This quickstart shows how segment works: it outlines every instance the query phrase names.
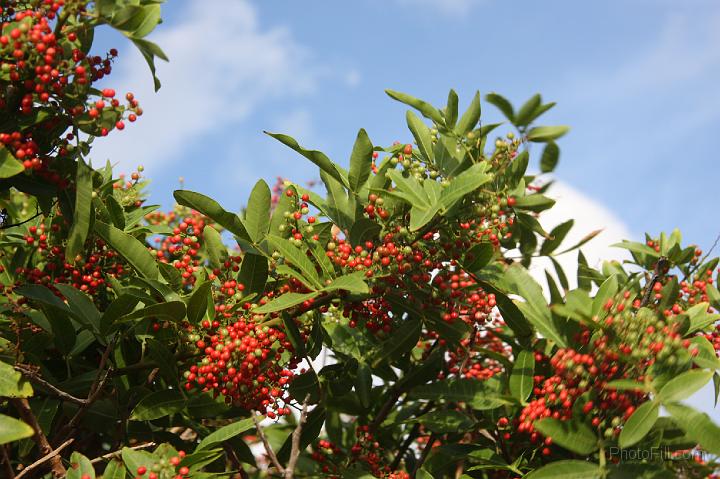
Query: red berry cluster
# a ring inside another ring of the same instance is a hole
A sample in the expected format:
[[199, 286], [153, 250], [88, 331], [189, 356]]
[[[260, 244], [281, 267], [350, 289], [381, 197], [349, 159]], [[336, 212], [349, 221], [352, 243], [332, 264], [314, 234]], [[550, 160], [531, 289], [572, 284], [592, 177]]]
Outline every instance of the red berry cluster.
[[240, 319], [224, 327], [217, 321], [204, 321], [200, 332], [190, 334], [189, 338], [204, 355], [200, 363], [192, 366], [185, 372], [186, 390], [198, 389], [204, 391], [211, 391], [216, 395], [223, 395], [227, 403], [247, 409], [267, 411], [267, 416], [283, 415], [291, 413], [286, 404], [289, 400], [286, 394], [287, 386], [293, 377], [293, 370], [298, 362], [292, 356], [292, 346], [284, 332], [274, 327], [257, 324], [250, 320]]
[[186, 466], [181, 466], [182, 459], [186, 456], [185, 452], [181, 450], [178, 454], [167, 459], [163, 458], [158, 461], [149, 469], [145, 466], [139, 466], [136, 471], [135, 479], [185, 479], [190, 477], [190, 469]]

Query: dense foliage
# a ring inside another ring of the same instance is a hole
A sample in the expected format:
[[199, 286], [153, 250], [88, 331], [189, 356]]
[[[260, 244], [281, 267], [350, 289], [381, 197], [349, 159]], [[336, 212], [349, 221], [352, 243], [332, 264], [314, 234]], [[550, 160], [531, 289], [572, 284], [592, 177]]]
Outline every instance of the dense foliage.
[[[0, 48], [0, 201], [3, 207], [0, 255], [0, 455], [4, 477], [156, 478], [230, 476], [248, 477], [439, 478], [715, 478], [720, 430], [707, 415], [681, 403], [711, 381], [720, 389], [718, 261], [683, 243], [679, 231], [620, 244], [631, 259], [591, 268], [580, 249], [596, 232], [574, 245], [562, 244], [573, 225], [571, 220], [545, 232], [537, 217], [555, 204], [547, 194], [566, 126], [535, 126], [536, 120], [554, 105], [534, 96], [516, 110], [499, 94], [484, 97], [508, 119], [505, 124], [482, 124], [479, 93], [461, 115], [454, 90], [443, 109], [393, 90], [389, 96], [412, 107], [406, 119], [413, 142], [378, 147], [360, 129], [347, 168], [281, 134], [268, 134], [317, 165], [325, 193], [285, 180], [272, 189], [262, 180], [256, 184], [241, 215], [226, 210], [208, 196], [185, 190], [174, 191], [177, 206], [170, 213], [146, 204], [142, 170], [116, 177], [110, 164], [94, 169], [89, 161], [92, 142], [136, 120], [143, 112], [131, 92], [121, 102], [113, 89], [92, 87], [111, 72], [116, 50], [100, 57], [90, 52], [95, 28], [106, 23], [128, 37], [143, 53], [154, 73], [154, 57], [165, 58], [159, 47], [144, 39], [160, 21], [159, 0], [2, 0]], [[551, 264], [542, 287], [526, 269], [539, 257]], [[559, 254], [578, 254], [572, 282], [556, 259]], [[530, 143], [541, 145], [537, 174], [530, 174]]]

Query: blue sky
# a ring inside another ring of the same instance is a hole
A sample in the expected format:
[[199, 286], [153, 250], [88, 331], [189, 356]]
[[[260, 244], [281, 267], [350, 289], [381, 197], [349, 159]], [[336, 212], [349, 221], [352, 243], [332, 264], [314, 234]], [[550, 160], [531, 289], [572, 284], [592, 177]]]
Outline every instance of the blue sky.
[[[164, 87], [155, 95], [145, 62], [120, 36], [108, 31], [98, 39], [99, 47], [118, 46], [122, 57], [108, 83], [122, 92], [135, 91], [147, 113], [136, 124], [97, 143], [93, 156], [97, 164], [109, 158], [126, 172], [143, 163], [152, 182], [152, 200], [169, 208], [179, 177], [184, 176], [186, 188], [210, 194], [229, 209], [239, 210], [258, 176], [272, 182], [278, 174], [300, 182], [317, 178], [313, 165], [263, 134], [262, 129], [293, 134], [303, 145], [324, 150], [333, 159], [346, 164], [358, 128], [365, 127], [376, 144], [411, 141], [404, 122], [404, 106], [390, 100], [382, 91], [390, 87], [442, 105], [450, 88], [456, 89], [466, 104], [475, 90], [499, 92], [518, 104], [536, 92], [559, 104], [545, 118], [546, 123], [572, 125], [572, 132], [561, 141], [562, 155], [557, 173], [559, 202], [549, 224], [568, 217], [578, 217], [577, 237], [597, 227], [607, 230], [591, 249], [595, 258], [613, 254], [606, 247], [621, 237], [681, 227], [687, 240], [708, 248], [720, 230], [714, 214], [719, 172], [716, 145], [720, 127], [720, 3], [716, 0], [618, 0], [592, 3], [573, 0], [520, 1], [480, 0], [264, 0], [169, 0], [164, 11], [165, 21], [150, 38], [162, 46], [172, 61], [157, 68]], [[695, 401], [711, 410], [711, 393], [707, 391]], [[487, 121], [500, 118], [488, 104], [482, 117]]]

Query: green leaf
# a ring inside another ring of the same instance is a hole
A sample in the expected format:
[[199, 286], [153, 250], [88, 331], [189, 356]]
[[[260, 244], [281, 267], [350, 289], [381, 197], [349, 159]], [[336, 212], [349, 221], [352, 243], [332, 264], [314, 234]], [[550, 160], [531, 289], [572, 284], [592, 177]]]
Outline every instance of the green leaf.
[[649, 392], [647, 386], [643, 383], [632, 380], [624, 379], [619, 379], [611, 381], [606, 384], [607, 389], [621, 390], [625, 390], [640, 391]]
[[598, 440], [594, 432], [585, 424], [576, 420], [566, 421], [550, 418], [545, 418], [535, 423], [536, 429], [547, 437], [551, 437], [554, 443], [578, 454], [588, 455], [597, 450], [598, 446]]
[[320, 288], [321, 284], [316, 270], [314, 265], [304, 252], [299, 249], [290, 241], [280, 237], [272, 235], [268, 235], [267, 240], [271, 247], [282, 255], [286, 263], [291, 263], [294, 268], [298, 269], [314, 288]]
[[[102, 479], [126, 479], [126, 475], [127, 473], [123, 462], [117, 459], [111, 459], [108, 463], [102, 475]], [[134, 474], [137, 474], [137, 469], [135, 469]]]
[[484, 184], [490, 181], [491, 177], [486, 172], [488, 165], [486, 162], [475, 164], [453, 179], [447, 187], [443, 189], [440, 198], [440, 204], [446, 210], [450, 209], [454, 204]]
[[549, 238], [544, 241], [541, 247], [540, 252], [541, 255], [549, 255], [559, 247], [571, 229], [574, 224], [574, 220], [572, 219], [558, 225], [550, 231]]
[[74, 450], [70, 457], [70, 466], [67, 471], [66, 479], [80, 479], [84, 477], [90, 477], [91, 479], [95, 479], [95, 471], [93, 466], [89, 459], [79, 452]]
[[185, 190], [174, 190], [173, 195], [177, 202], [181, 205], [189, 207], [203, 214], [222, 226], [230, 232], [243, 240], [252, 241], [245, 226], [240, 218], [235, 214], [227, 211], [221, 207], [219, 203], [208, 197], [199, 193]]
[[453, 432], [463, 432], [471, 429], [475, 426], [475, 421], [467, 415], [461, 412], [454, 410], [440, 410], [427, 413], [412, 420], [409, 422], [417, 422], [421, 424], [426, 428], [432, 432], [441, 434]]
[[681, 427], [687, 434], [687, 436], [696, 441], [706, 451], [717, 456], [720, 455], [720, 429], [707, 414], [697, 411], [690, 407], [681, 404], [673, 403], [663, 404], [664, 407], [676, 421], [677, 425]]
[[320, 398], [320, 382], [318, 376], [312, 369], [304, 373], [294, 376], [292, 381], [288, 390], [290, 396], [300, 403], [304, 402], [304, 401], [307, 396], [309, 404], [314, 404], [318, 402]]
[[541, 194], [532, 194], [517, 198], [514, 207], [520, 209], [536, 212], [540, 212], [548, 209], [554, 206], [555, 202], [556, 201]]
[[294, 319], [288, 314], [285, 311], [282, 316], [284, 327], [290, 341], [297, 355], [301, 357], [306, 355], [305, 343]]
[[506, 274], [507, 278], [515, 287], [518, 294], [524, 298], [526, 302], [515, 302], [516, 306], [522, 311], [524, 315], [538, 330], [543, 336], [553, 341], [561, 347], [566, 347], [565, 341], [561, 334], [556, 328], [552, 320], [552, 316], [548, 307], [540, 286], [527, 272], [525, 269], [518, 265], [513, 265], [507, 269]]
[[490, 93], [486, 95], [485, 100], [497, 107], [503, 114], [506, 118], [512, 122], [514, 121], [515, 114], [511, 103], [506, 99], [502, 96], [496, 93]]
[[130, 420], [148, 421], [157, 419], [181, 411], [186, 406], [186, 401], [182, 394], [177, 390], [161, 390], [150, 394], [146, 396], [136, 405], [131, 414]]
[[[195, 451], [210, 448], [210, 447], [224, 442], [255, 427], [252, 416], [251, 418], [246, 418], [222, 427], [218, 429], [201, 440]], [[257, 417], [258, 421], [262, 421], [263, 417]]]
[[389, 193], [392, 195], [400, 197], [411, 205], [427, 209], [431, 207], [429, 200], [425, 191], [419, 182], [413, 177], [405, 177], [397, 170], [389, 170], [386, 175], [396, 184], [396, 189]]
[[542, 154], [540, 164], [540, 169], [542, 173], [549, 173], [553, 171], [556, 167], [558, 163], [560, 154], [560, 150], [556, 143], [552, 141], [549, 141], [544, 148]]
[[127, 468], [132, 477], [136, 477], [138, 468], [142, 466], [146, 467], [148, 471], [151, 471], [153, 466], [161, 459], [148, 451], [138, 450], [134, 450], [127, 447], [124, 447], [121, 452], [121, 456], [126, 468]]
[[374, 356], [373, 367], [377, 367], [386, 359], [397, 359], [412, 349], [417, 343], [419, 339], [422, 327], [422, 321], [415, 319], [409, 319], [402, 322], [393, 332], [391, 337], [381, 343], [378, 350]]
[[523, 477], [526, 479], [600, 479], [602, 476], [602, 471], [598, 465], [593, 463], [577, 460], [564, 460], [562, 461], [553, 462], [531, 472]]
[[203, 235], [204, 245], [210, 265], [212, 268], [221, 268], [228, 255], [226, 247], [222, 241], [221, 235], [212, 226], [206, 225], [203, 230]]
[[430, 130], [421, 119], [416, 116], [412, 111], [407, 111], [406, 118], [408, 126], [414, 137], [421, 154], [427, 161], [431, 162], [434, 158], [432, 136]]
[[4, 145], [0, 145], [0, 178], [9, 178], [21, 173], [25, 170], [24, 165], [14, 157]]
[[264, 180], [259, 180], [253, 189], [249, 198], [245, 214], [245, 227], [251, 239], [255, 244], [259, 244], [264, 238], [268, 232], [270, 224], [271, 194], [270, 190], [267, 184]]
[[181, 301], [168, 301], [149, 305], [143, 308], [124, 315], [116, 320], [123, 322], [137, 320], [147, 318], [155, 318], [159, 320], [166, 320], [174, 322], [180, 322], [186, 315], [186, 305]]
[[238, 282], [245, 286], [245, 293], [249, 294], [254, 293], [261, 294], [264, 290], [268, 275], [268, 261], [266, 257], [249, 253], [246, 253], [243, 257], [238, 278]]
[[6, 415], [0, 414], [0, 445], [26, 438], [31, 437], [34, 433], [33, 429], [28, 425], [26, 423], [12, 417]]
[[372, 162], [373, 149], [373, 145], [364, 129], [360, 129], [357, 136], [350, 158], [350, 167], [348, 177], [349, 187], [354, 193], [359, 193], [361, 188], [365, 185], [370, 175]]
[[623, 240], [622, 242], [611, 245], [611, 247], [616, 247], [626, 249], [632, 252], [648, 255], [652, 257], [659, 257], [659, 253], [652, 248], [643, 243], [633, 242]]
[[10, 365], [4, 362], [0, 361], [0, 397], [21, 398], [26, 398], [33, 395], [33, 389], [29, 382], [24, 379], [23, 376]]
[[546, 142], [558, 139], [566, 134], [571, 129], [567, 126], [539, 126], [541, 127], [532, 128], [527, 135], [528, 140], [534, 142]]
[[348, 180], [338, 166], [331, 161], [324, 153], [316, 150], [308, 150], [300, 146], [297, 141], [288, 135], [273, 133], [265, 131], [264, 133], [272, 137], [299, 153], [318, 166], [318, 167], [344, 186], [345, 188], [349, 188]]
[[82, 159], [78, 159], [77, 163], [76, 182], [76, 191], [75, 204], [71, 229], [68, 237], [65, 254], [68, 261], [74, 263], [77, 255], [84, 250], [84, 245], [89, 232], [92, 210], [92, 175], [93, 171]]
[[509, 383], [510, 393], [522, 403], [524, 403], [532, 391], [534, 384], [533, 380], [535, 364], [534, 351], [522, 350], [518, 355], [514, 363], [511, 375], [509, 379]]
[[617, 294], [618, 290], [618, 280], [617, 275], [613, 274], [602, 283], [593, 300], [591, 313], [593, 318], [600, 314], [608, 300]]
[[481, 113], [480, 94], [477, 90], [469, 107], [463, 115], [455, 128], [455, 132], [460, 136], [465, 136], [474, 129], [480, 119]]
[[519, 127], [523, 127], [528, 125], [535, 117], [535, 112], [541, 105], [542, 100], [540, 95], [536, 94], [529, 99], [526, 103], [524, 103], [520, 109], [514, 117], [514, 124]]
[[370, 368], [365, 363], [359, 363], [354, 386], [356, 393], [361, 404], [365, 408], [369, 408], [371, 404], [372, 380], [372, 373]]
[[492, 409], [512, 403], [512, 401], [502, 396], [487, 382], [478, 381], [470, 379], [451, 379], [437, 381], [424, 385], [417, 386], [411, 390], [409, 394], [411, 398], [451, 402], [463, 402], [478, 410], [487, 410]]
[[210, 293], [212, 286], [212, 282], [207, 281], [195, 286], [188, 302], [186, 314], [189, 322], [194, 325], [198, 325], [207, 312], [208, 304], [210, 300]]
[[458, 109], [459, 99], [457, 94], [452, 88], [448, 94], [447, 107], [446, 105], [445, 114], [446, 126], [449, 128], [453, 128], [456, 123], [458, 115]]
[[709, 382], [713, 375], [713, 371], [698, 369], [694, 369], [685, 372], [680, 375], [675, 377], [666, 383], [659, 391], [657, 395], [658, 400], [664, 403], [678, 401], [689, 397], [696, 392], [700, 390], [703, 386]]
[[659, 412], [659, 403], [652, 401], [647, 401], [638, 407], [633, 413], [624, 425], [619, 437], [619, 447], [626, 448], [635, 444], [645, 437], [654, 425], [657, 420]]
[[686, 334], [704, 330], [709, 326], [715, 323], [720, 318], [720, 314], [709, 313], [710, 305], [708, 302], [704, 302], [695, 305], [688, 309], [686, 313], [690, 321], [690, 326]]
[[320, 293], [319, 292], [305, 293], [299, 293], [292, 292], [288, 293], [285, 293], [274, 299], [268, 303], [253, 310], [253, 312], [259, 314], [275, 312], [287, 309], [302, 303], [307, 300], [317, 297]]
[[86, 294], [77, 289], [69, 285], [60, 283], [55, 285], [56, 287], [65, 298], [71, 311], [77, 319], [96, 333], [100, 333], [101, 315], [91, 298]]
[[161, 84], [156, 75], [155, 58], [159, 58], [165, 61], [168, 61], [167, 56], [157, 44], [144, 39], [130, 37], [130, 39], [145, 59], [153, 77], [154, 84], [154, 88], [156, 92], [160, 89]]
[[419, 111], [422, 115], [439, 125], [445, 125], [445, 119], [440, 111], [428, 103], [424, 101], [403, 93], [391, 90], [385, 90], [387, 95], [396, 100], [412, 107]]
[[483, 269], [484, 267], [488, 265], [495, 255], [495, 249], [491, 243], [478, 243], [472, 247], [465, 253], [465, 257], [462, 265], [465, 270], [472, 273], [477, 273]]
[[357, 272], [338, 277], [335, 279], [322, 290], [327, 291], [344, 290], [354, 294], [369, 294], [369, 288], [367, 284], [364, 280], [364, 272]]
[[160, 275], [155, 259], [150, 253], [144, 244], [134, 237], [110, 225], [97, 221], [95, 223], [95, 232], [100, 236], [134, 268], [139, 273], [143, 276], [149, 279], [157, 279]]

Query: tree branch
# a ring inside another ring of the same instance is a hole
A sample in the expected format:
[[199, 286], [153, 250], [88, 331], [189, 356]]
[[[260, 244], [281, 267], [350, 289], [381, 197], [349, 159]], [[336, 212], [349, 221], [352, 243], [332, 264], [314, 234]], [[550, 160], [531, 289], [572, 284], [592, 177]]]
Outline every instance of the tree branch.
[[[90, 461], [93, 464], [104, 461], [104, 460], [108, 460], [112, 459], [121, 455], [123, 449], [120, 449], [95, 458]], [[157, 444], [154, 442], [145, 443], [135, 446], [127, 447], [127, 449], [136, 450], [140, 450], [150, 448]]]
[[[420, 423], [416, 421], [405, 440], [401, 445], [390, 467], [391, 471], [395, 471], [398, 467], [403, 457], [418, 434], [420, 427]], [[420, 416], [430, 411], [434, 406], [434, 401], [429, 401], [420, 412]]]
[[302, 410], [297, 427], [294, 429], [292, 436], [292, 443], [291, 452], [287, 467], [285, 470], [284, 475], [285, 479], [293, 479], [293, 475], [296, 464], [300, 454], [300, 443], [302, 430], [303, 426], [307, 419], [308, 403], [310, 396], [309, 394], [304, 398]]
[[[54, 477], [61, 477], [66, 474], [66, 470], [63, 465], [61, 459], [58, 455], [59, 450], [53, 451], [52, 447], [48, 441], [31, 409], [27, 399], [23, 398], [15, 398], [9, 400], [18, 411], [22, 420], [32, 427], [34, 431], [33, 439], [36, 443], [40, 452], [43, 456], [40, 460], [32, 464], [36, 467], [48, 460], [51, 462], [51, 466]], [[25, 471], [17, 476], [20, 477]]]
[[14, 369], [22, 374], [27, 379], [43, 387], [62, 399], [78, 404], [82, 405], [86, 403], [86, 400], [75, 397], [66, 392], [59, 389], [39, 376], [37, 371], [24, 364], [15, 364]]
[[253, 414], [252, 417], [254, 423], [268, 455], [272, 463], [281, 475], [285, 475], [285, 470], [279, 461], [272, 448], [271, 447], [255, 414]]
[[664, 257], [660, 257], [657, 262], [655, 266], [654, 274], [650, 280], [647, 284], [645, 290], [640, 306], [641, 308], [646, 306], [649, 304], [654, 286], [660, 279], [664, 274], [664, 270], [668, 264], [668, 259]]
[[438, 433], [432, 433], [428, 441], [428, 442], [423, 450], [420, 458], [413, 469], [411, 477], [415, 477], [419, 469], [420, 469], [427, 458], [434, 444], [438, 438]]

